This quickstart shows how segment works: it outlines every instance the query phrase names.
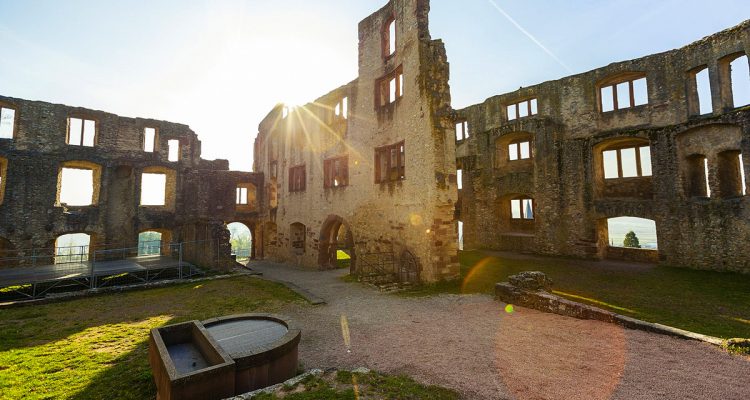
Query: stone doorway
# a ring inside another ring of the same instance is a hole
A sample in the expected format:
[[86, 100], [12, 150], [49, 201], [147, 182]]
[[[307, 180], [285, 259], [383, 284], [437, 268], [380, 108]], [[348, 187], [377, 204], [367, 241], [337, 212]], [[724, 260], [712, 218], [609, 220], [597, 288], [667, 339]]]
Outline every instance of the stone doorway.
[[356, 270], [356, 255], [354, 247], [354, 241], [352, 232], [348, 224], [340, 216], [332, 215], [326, 219], [321, 230], [319, 250], [319, 266], [323, 269], [327, 269], [344, 268], [348, 263], [348, 267], [352, 273]]

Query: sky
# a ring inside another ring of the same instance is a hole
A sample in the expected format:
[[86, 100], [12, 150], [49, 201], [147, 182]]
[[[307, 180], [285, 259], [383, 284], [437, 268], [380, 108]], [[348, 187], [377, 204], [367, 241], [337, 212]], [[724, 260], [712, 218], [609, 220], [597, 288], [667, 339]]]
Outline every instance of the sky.
[[[190, 125], [202, 141], [204, 159], [229, 158], [232, 170], [251, 170], [252, 146], [258, 124], [277, 102], [304, 104], [357, 77], [357, 23], [384, 5], [386, 0], [333, 1], [329, 0], [137, 0], [124, 2], [84, 0], [0, 0], [0, 93], [4, 95], [103, 110], [124, 116], [161, 119]], [[444, 39], [451, 68], [451, 88], [454, 108], [462, 108], [498, 94], [625, 60], [679, 47], [750, 18], [750, 3], [746, 0], [620, 0], [432, 0], [431, 37]]]

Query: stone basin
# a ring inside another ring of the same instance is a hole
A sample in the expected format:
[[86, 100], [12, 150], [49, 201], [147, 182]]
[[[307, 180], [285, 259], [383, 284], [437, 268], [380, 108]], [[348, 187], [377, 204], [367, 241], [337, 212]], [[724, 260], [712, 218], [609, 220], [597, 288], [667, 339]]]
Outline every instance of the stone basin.
[[243, 314], [211, 319], [203, 322], [195, 321], [152, 329], [150, 337], [149, 358], [157, 388], [157, 399], [222, 399], [286, 381], [296, 375], [298, 363], [298, 346], [301, 336], [300, 330], [290, 326], [290, 322], [280, 316], [269, 314]]

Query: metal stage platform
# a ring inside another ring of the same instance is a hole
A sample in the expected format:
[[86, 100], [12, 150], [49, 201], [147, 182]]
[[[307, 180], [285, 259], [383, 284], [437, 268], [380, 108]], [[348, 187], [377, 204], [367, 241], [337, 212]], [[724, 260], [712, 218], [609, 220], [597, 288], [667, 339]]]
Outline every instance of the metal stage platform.
[[170, 256], [148, 255], [111, 260], [72, 262], [58, 264], [0, 269], [0, 298], [12, 297], [31, 298], [40, 298], [53, 291], [66, 291], [98, 288], [128, 284], [145, 283], [160, 279], [181, 279], [203, 274], [201, 270], [193, 265]]

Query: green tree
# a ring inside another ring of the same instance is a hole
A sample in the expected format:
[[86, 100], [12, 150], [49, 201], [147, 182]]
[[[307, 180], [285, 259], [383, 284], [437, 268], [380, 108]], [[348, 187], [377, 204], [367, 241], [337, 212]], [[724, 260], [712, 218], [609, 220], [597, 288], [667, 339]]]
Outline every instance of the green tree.
[[641, 248], [638, 237], [637, 236], [635, 232], [631, 230], [625, 236], [624, 241], [623, 243], [624, 247], [633, 248]]

